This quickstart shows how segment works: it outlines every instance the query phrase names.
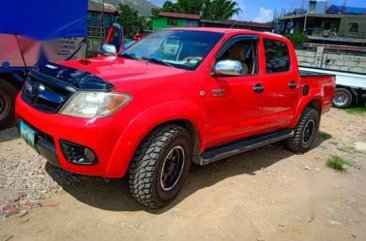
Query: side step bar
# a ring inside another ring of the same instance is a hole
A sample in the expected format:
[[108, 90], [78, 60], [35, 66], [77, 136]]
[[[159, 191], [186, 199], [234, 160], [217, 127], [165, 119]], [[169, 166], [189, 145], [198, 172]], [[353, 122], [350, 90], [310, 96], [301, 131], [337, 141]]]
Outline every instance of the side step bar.
[[288, 130], [284, 130], [267, 134], [246, 139], [230, 144], [211, 149], [205, 152], [193, 161], [197, 164], [202, 166], [228, 157], [242, 153], [246, 151], [260, 147], [280, 141], [288, 138], [294, 136], [294, 131], [289, 129]]

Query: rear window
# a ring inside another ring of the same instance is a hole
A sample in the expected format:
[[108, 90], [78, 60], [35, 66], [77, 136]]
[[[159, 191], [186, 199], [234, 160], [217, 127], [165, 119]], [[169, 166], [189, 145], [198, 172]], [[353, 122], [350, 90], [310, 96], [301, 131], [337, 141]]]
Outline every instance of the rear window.
[[267, 73], [275, 73], [288, 71], [290, 68], [290, 62], [289, 51], [287, 46], [284, 42], [273, 40], [265, 39], [264, 42], [265, 53], [266, 59], [266, 67]]

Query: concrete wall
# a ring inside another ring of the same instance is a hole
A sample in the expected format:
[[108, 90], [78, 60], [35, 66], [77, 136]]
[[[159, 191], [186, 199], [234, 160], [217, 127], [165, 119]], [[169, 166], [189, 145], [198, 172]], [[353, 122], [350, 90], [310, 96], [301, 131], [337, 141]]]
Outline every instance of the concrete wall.
[[[344, 15], [344, 16], [341, 21], [341, 24], [339, 30], [337, 34], [342, 37], [349, 37], [365, 39], [366, 37], [366, 15]], [[353, 33], [349, 31], [350, 23], [354, 23], [358, 24], [358, 31]]]
[[322, 49], [318, 48], [318, 51], [310, 51], [298, 50], [296, 51], [298, 59], [300, 65], [305, 66], [311, 67], [326, 68], [337, 70], [365, 73], [366, 73], [366, 56], [360, 56], [344, 54], [324, 53]]

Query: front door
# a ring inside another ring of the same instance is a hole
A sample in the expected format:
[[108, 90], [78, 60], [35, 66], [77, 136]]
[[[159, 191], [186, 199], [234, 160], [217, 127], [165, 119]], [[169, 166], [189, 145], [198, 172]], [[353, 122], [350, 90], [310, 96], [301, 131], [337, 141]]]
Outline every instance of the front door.
[[243, 37], [235, 37], [229, 41], [220, 52], [216, 63], [222, 60], [233, 60], [240, 61], [243, 67], [242, 72], [237, 76], [213, 75], [209, 83], [207, 90], [207, 98], [205, 104], [205, 109], [207, 116], [207, 121], [206, 134], [207, 138], [206, 143], [208, 147], [213, 147], [220, 143], [226, 143], [260, 133], [260, 126], [258, 126], [257, 121], [262, 116], [261, 97], [263, 93], [260, 90], [262, 82], [258, 74], [258, 58], [257, 37], [241, 36]]

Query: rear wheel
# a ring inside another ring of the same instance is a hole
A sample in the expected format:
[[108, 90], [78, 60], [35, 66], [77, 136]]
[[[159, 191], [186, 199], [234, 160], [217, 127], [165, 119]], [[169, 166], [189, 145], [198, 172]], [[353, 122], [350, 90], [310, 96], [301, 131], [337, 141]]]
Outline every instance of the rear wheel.
[[154, 131], [142, 144], [136, 154], [130, 168], [130, 173], [129, 177], [130, 189], [133, 196], [140, 204], [152, 208], [160, 208], [170, 203], [177, 195], [181, 189], [188, 173], [191, 164], [192, 154], [192, 146], [189, 133], [182, 127], [174, 125], [168, 125]]
[[290, 138], [286, 141], [286, 145], [288, 149], [295, 153], [303, 153], [309, 150], [312, 144], [319, 129], [320, 120], [320, 116], [319, 112], [312, 108], [307, 107], [300, 118], [297, 125], [294, 130], [294, 136]]
[[334, 95], [333, 100], [333, 106], [337, 108], [347, 108], [351, 105], [353, 100], [353, 96], [351, 92], [347, 89], [343, 88], [337, 88]]
[[0, 130], [2, 130], [10, 126], [14, 121], [15, 116], [14, 111], [15, 98], [17, 93], [17, 92], [16, 88], [12, 85], [5, 81], [0, 79]]

